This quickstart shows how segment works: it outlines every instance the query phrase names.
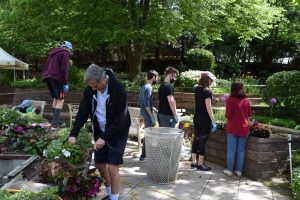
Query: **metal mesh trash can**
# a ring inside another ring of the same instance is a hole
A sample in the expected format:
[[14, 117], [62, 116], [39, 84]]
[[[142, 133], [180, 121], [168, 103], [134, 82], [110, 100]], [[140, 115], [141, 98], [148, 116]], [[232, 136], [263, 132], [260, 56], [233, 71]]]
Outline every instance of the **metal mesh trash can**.
[[184, 132], [180, 129], [163, 127], [157, 128], [148, 128], [144, 129], [145, 135], [147, 162], [147, 176], [150, 181], [156, 183], [163, 184], [167, 184], [171, 182], [175, 182], [177, 178], [177, 173], [179, 162], [180, 155], [183, 139]]

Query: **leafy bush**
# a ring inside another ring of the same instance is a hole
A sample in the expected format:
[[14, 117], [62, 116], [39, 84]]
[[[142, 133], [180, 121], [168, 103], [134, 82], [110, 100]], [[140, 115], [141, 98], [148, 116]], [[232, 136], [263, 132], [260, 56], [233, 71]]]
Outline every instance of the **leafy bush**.
[[75, 66], [70, 66], [69, 69], [68, 74], [68, 78], [70, 89], [77, 89], [84, 88], [86, 84], [85, 84], [84, 80], [84, 76], [85, 70], [82, 69]]
[[26, 113], [22, 114], [18, 111], [16, 111], [8, 109], [4, 109], [0, 108], [0, 130], [3, 129], [9, 125], [13, 124], [22, 125], [30, 125], [33, 123], [43, 123], [48, 121], [41, 116], [42, 115], [37, 115], [34, 113]]
[[272, 98], [274, 98], [278, 99], [280, 103], [279, 106], [296, 108], [300, 108], [300, 71], [284, 71], [276, 73], [269, 77], [266, 82], [266, 87], [264, 92], [263, 95], [264, 100], [267, 102]]
[[251, 117], [251, 118], [256, 120], [262, 123], [266, 124], [270, 123], [270, 125], [279, 126], [289, 128], [295, 128], [295, 127], [297, 124], [294, 120], [290, 119], [281, 118], [271, 117], [271, 118], [268, 116], [255, 115]]
[[293, 170], [293, 174], [292, 189], [293, 196], [295, 200], [299, 200], [300, 198], [300, 166], [299, 166]]
[[293, 167], [300, 167], [300, 149], [299, 149], [294, 152], [293, 153], [293, 157], [292, 155], [293, 159], [292, 157], [293, 162], [291, 163], [293, 163]]
[[[85, 71], [75, 66], [71, 66], [69, 67], [68, 76], [68, 83], [71, 89], [77, 89], [84, 88], [86, 84], [85, 85], [84, 79], [84, 75]], [[19, 88], [25, 88], [29, 87], [36, 88], [44, 88], [48, 86], [41, 80], [41, 77], [35, 77], [31, 79], [21, 80], [16, 80], [15, 82], [11, 81], [10, 80], [11, 86]]]
[[13, 83], [14, 78], [14, 74], [12, 73], [15, 73], [11, 70], [7, 70], [5, 71], [1, 71], [0, 76], [0, 85], [9, 85], [12, 81]]
[[58, 134], [59, 138], [52, 141], [48, 147], [47, 147], [43, 153], [43, 155], [47, 157], [47, 159], [51, 160], [55, 159], [62, 158], [73, 164], [78, 164], [85, 160], [84, 156], [83, 158], [85, 152], [84, 151], [93, 146], [91, 142], [91, 138], [89, 134], [86, 130], [82, 129], [77, 139], [78, 139], [77, 144], [73, 145], [68, 142], [69, 132], [70, 134], [70, 129], [63, 129], [58, 132]]
[[15, 82], [11, 82], [11, 86], [13, 87], [22, 88], [32, 87], [37, 88], [45, 88], [46, 86], [46, 84], [42, 82], [43, 81], [39, 78], [33, 77], [35, 78], [23, 80], [16, 80]]
[[197, 70], [189, 70], [187, 71], [181, 72], [179, 76], [177, 81], [175, 82], [175, 86], [178, 87], [189, 87], [193, 88], [198, 82], [201, 75], [201, 71]]
[[1, 189], [0, 190], [0, 199], [3, 200], [18, 200], [22, 199], [27, 200], [31, 199], [36, 200], [45, 200], [43, 199], [52, 200], [56, 200], [58, 199], [58, 195], [54, 194], [51, 192], [44, 191], [40, 193], [33, 192], [31, 191], [21, 190], [17, 192], [13, 193], [8, 192], [7, 190]]
[[212, 52], [208, 50], [196, 48], [194, 49], [190, 49], [187, 53], [187, 62], [189, 67], [188, 67], [189, 69], [207, 71], [205, 70], [213, 71], [215, 66], [215, 58]]

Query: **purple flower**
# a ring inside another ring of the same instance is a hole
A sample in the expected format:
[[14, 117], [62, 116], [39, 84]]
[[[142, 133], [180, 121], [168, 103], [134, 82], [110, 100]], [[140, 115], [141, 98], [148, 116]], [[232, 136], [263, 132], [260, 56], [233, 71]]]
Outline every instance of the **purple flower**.
[[270, 101], [271, 104], [274, 105], [277, 103], [277, 99], [275, 98], [271, 98]]
[[228, 100], [229, 95], [230, 94], [226, 93], [224, 94], [220, 97], [220, 99], [221, 101], [226, 102], [227, 98]]
[[18, 126], [17, 129], [18, 132], [22, 132], [23, 131], [23, 127], [22, 126]]

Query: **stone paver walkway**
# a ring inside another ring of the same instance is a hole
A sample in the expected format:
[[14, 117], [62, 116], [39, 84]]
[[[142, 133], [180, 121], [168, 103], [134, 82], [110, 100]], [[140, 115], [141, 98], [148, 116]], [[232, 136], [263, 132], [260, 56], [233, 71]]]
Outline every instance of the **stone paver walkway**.
[[[123, 200], [177, 200], [181, 199], [204, 200], [266, 200], [286, 200], [291, 199], [285, 191], [280, 193], [263, 185], [262, 183], [251, 180], [245, 177], [239, 178], [237, 176], [229, 177], [225, 176], [222, 172], [225, 168], [209, 163], [207, 164], [214, 169], [210, 172], [200, 172], [190, 168], [190, 162], [188, 161], [190, 150], [183, 148], [181, 157], [181, 161], [179, 166], [177, 179], [176, 183], [165, 185], [154, 184], [148, 181], [146, 170], [146, 162], [139, 162], [136, 146], [134, 142], [129, 141], [124, 156], [125, 162], [121, 169], [121, 184], [120, 199]], [[105, 196], [105, 189], [103, 186], [99, 199]]]

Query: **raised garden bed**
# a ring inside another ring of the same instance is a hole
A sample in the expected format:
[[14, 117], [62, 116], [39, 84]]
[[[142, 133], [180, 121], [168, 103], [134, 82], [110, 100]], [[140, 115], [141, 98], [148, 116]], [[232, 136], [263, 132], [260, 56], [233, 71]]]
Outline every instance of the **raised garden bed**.
[[[289, 132], [293, 132], [297, 142], [293, 143], [292, 148], [296, 149], [300, 147], [300, 136], [298, 132], [291, 129], [285, 129], [280, 128], [278, 129], [274, 126], [272, 126], [272, 132], [276, 132], [278, 134], [271, 134], [270, 138], [261, 138], [249, 136], [247, 143], [246, 149], [246, 153], [244, 169], [244, 174], [249, 177], [256, 180], [259, 179], [267, 179], [279, 174], [283, 173], [289, 170], [289, 166], [288, 157], [289, 156], [287, 139], [286, 134]], [[227, 144], [226, 131], [219, 128], [217, 132], [210, 135], [210, 138], [207, 143], [205, 159], [216, 164], [226, 167], [227, 148]], [[185, 136], [188, 136], [194, 132], [193, 124], [185, 128], [184, 128], [182, 123], [181, 126], [186, 132]]]

